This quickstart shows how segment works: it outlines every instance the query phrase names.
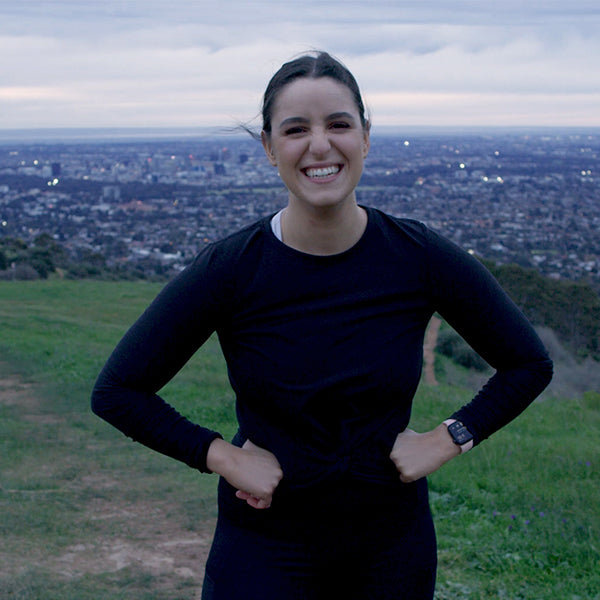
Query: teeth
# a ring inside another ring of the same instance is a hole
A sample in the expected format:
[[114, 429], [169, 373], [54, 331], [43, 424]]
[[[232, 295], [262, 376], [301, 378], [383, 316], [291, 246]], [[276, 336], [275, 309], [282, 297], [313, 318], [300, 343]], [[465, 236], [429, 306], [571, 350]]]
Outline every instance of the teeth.
[[331, 166], [323, 168], [314, 168], [306, 169], [306, 175], [311, 178], [326, 177], [335, 174], [340, 170], [339, 166], [335, 165], [336, 166]]

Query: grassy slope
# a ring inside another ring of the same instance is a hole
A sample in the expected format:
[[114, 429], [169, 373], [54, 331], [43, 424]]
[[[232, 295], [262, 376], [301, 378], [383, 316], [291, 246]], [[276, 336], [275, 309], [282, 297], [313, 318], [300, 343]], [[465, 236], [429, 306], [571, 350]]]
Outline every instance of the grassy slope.
[[[114, 344], [159, 289], [154, 283], [53, 281], [41, 282], [0, 282], [0, 352], [5, 380], [15, 372], [32, 385], [40, 401], [33, 411], [23, 406], [0, 405], [0, 533], [4, 542], [0, 555], [0, 597], [15, 598], [192, 598], [194, 593], [185, 579], [152, 577], [142, 567], [110, 573], [92, 573], [66, 579], [43, 556], [59, 555], [75, 544], [92, 544], [99, 538], [136, 536], [126, 516], [111, 520], [110, 528], [89, 513], [96, 507], [143, 505], [190, 531], [199, 530], [214, 517], [214, 478], [203, 476], [131, 443], [89, 413], [89, 393], [94, 379]], [[600, 518], [597, 503], [600, 463], [597, 434], [600, 424], [600, 404], [592, 394], [585, 399], [537, 402], [520, 418], [475, 451], [451, 463], [431, 478], [431, 494], [438, 532], [440, 564], [437, 598], [600, 599]], [[182, 412], [230, 435], [234, 430], [232, 400], [216, 340], [210, 340], [164, 393]], [[419, 431], [435, 425], [470, 396], [467, 390], [443, 385], [419, 389], [412, 426]]]

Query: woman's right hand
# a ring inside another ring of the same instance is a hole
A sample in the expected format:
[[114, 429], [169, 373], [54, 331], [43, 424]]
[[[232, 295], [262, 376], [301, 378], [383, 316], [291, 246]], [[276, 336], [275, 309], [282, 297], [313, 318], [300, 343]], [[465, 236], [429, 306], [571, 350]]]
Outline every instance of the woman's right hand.
[[210, 445], [207, 456], [207, 467], [212, 471], [224, 477], [231, 485], [237, 489], [236, 496], [245, 501], [254, 508], [259, 509], [269, 508], [271, 504], [273, 495], [279, 483], [283, 477], [283, 472], [277, 459], [273, 453], [247, 440], [241, 448], [235, 446], [217, 437]]

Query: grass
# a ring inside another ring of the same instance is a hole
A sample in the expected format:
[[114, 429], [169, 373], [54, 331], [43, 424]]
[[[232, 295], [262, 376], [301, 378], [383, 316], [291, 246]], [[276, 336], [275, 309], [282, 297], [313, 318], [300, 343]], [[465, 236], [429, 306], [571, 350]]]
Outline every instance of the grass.
[[[597, 506], [600, 454], [594, 438], [600, 424], [600, 412], [585, 401], [549, 400], [536, 403], [519, 418], [474, 451], [449, 464], [431, 478], [432, 506], [438, 531], [440, 565], [437, 599], [455, 598], [484, 599], [491, 598], [524, 599], [600, 599], [600, 517]], [[440, 406], [445, 403], [445, 391], [442, 387], [423, 391], [420, 398], [420, 415], [429, 408], [439, 414]]]
[[[205, 476], [129, 441], [89, 412], [89, 396], [93, 381], [115, 343], [160, 288], [147, 282], [48, 281], [0, 282], [0, 381], [9, 401], [0, 404], [0, 598], [19, 599], [189, 599], [197, 597], [201, 571], [215, 516], [215, 477]], [[550, 398], [536, 403], [519, 418], [474, 451], [448, 464], [430, 479], [431, 499], [438, 535], [440, 561], [436, 599], [580, 600], [600, 599], [600, 516], [597, 504], [600, 464], [597, 433], [600, 428], [600, 394], [591, 392], [575, 400]], [[216, 340], [212, 338], [164, 391], [165, 396], [185, 414], [230, 436], [235, 429], [232, 397]], [[441, 383], [438, 387], [422, 386], [417, 395], [412, 427], [419, 430], [429, 429], [469, 398], [470, 375], [439, 357]], [[181, 541], [176, 553], [171, 544]]]

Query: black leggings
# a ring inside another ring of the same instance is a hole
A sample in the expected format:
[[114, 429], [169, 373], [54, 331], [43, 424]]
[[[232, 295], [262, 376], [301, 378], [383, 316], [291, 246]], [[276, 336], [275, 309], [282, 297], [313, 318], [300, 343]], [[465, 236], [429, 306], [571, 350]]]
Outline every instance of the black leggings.
[[436, 551], [435, 534], [427, 499], [426, 481], [403, 487], [416, 502], [407, 503], [405, 494], [400, 498], [385, 488], [357, 483], [298, 493], [293, 501], [278, 499], [269, 510], [255, 511], [231, 495], [235, 492], [223, 481], [220, 485], [220, 512], [212, 548], [207, 562], [202, 600], [327, 600], [432, 600], [434, 591], [436, 567]]

